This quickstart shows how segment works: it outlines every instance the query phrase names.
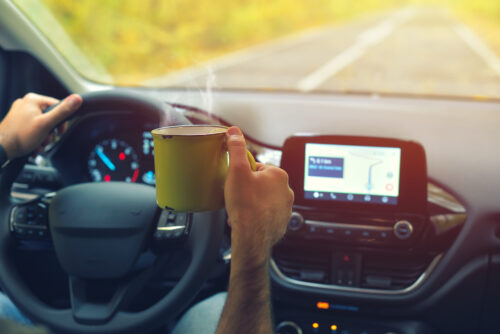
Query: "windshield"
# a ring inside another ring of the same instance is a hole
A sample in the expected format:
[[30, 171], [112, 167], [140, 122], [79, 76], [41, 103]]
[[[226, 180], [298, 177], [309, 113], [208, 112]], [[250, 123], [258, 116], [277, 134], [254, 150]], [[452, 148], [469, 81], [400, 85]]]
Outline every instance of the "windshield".
[[81, 75], [93, 81], [122, 86], [172, 87], [195, 88], [210, 85], [219, 89], [313, 92], [345, 92], [479, 98], [500, 98], [500, 0], [439, 0], [433, 1], [367, 0], [345, 1], [335, 0], [169, 0], [74, 1], [60, 0], [13, 0], [16, 4]]

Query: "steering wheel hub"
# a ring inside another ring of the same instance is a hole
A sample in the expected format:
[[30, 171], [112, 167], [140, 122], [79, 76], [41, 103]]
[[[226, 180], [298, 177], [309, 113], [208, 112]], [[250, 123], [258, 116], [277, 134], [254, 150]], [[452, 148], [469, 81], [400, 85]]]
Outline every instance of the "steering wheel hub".
[[70, 275], [85, 278], [117, 278], [122, 277], [130, 271], [144, 246], [147, 238], [153, 227], [158, 210], [156, 205], [154, 188], [145, 185], [117, 182], [115, 183], [87, 183], [68, 187], [59, 192], [51, 202], [49, 213], [50, 229], [57, 256], [62, 267]]

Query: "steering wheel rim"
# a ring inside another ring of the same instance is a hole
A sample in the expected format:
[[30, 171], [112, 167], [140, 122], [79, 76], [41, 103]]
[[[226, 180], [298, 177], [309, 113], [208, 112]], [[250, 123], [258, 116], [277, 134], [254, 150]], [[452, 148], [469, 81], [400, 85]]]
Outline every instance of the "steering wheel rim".
[[[172, 290], [150, 307], [138, 312], [116, 311], [108, 321], [97, 324], [88, 324], [76, 321], [72, 309], [54, 309], [40, 301], [27, 285], [16, 268], [12, 250], [15, 240], [9, 229], [10, 209], [17, 204], [10, 195], [12, 184], [24, 166], [26, 158], [13, 160], [0, 174], [0, 217], [3, 223], [0, 228], [0, 281], [5, 292], [21, 310], [32, 319], [45, 325], [57, 332], [72, 333], [123, 333], [156, 328], [172, 319], [191, 302], [208, 276], [210, 269], [216, 258], [223, 233], [225, 221], [225, 214], [223, 210], [193, 214], [190, 234], [186, 244], [191, 254], [191, 260], [184, 274]], [[83, 94], [82, 108], [77, 112], [79, 118], [95, 112], [130, 109], [150, 114], [160, 120], [168, 120], [169, 125], [189, 124], [188, 120], [166, 104], [150, 96], [127, 91], [112, 90]]]

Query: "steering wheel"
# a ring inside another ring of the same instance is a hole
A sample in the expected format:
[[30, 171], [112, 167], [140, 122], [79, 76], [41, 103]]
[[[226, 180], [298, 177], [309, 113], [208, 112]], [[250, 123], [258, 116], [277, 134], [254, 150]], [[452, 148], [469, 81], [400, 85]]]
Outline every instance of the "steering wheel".
[[[121, 182], [101, 183], [87, 183], [70, 186], [28, 204], [23, 204], [11, 197], [12, 184], [26, 163], [26, 157], [11, 162], [0, 175], [0, 281], [5, 292], [28, 317], [49, 327], [55, 332], [72, 333], [115, 333], [142, 332], [156, 328], [172, 319], [192, 301], [207, 278], [211, 267], [216, 259], [225, 224], [224, 210], [191, 214], [179, 214], [172, 220], [172, 215], [159, 209], [155, 202], [155, 188], [145, 185]], [[51, 307], [35, 296], [16, 267], [13, 249], [17, 241], [16, 233], [24, 227], [22, 217], [30, 205], [36, 205], [41, 223], [34, 232], [48, 231], [59, 263], [68, 276], [68, 284], [71, 308], [59, 309]], [[167, 125], [190, 124], [188, 120], [168, 105], [150, 96], [130, 92], [112, 91], [101, 91], [82, 95], [83, 103], [81, 108], [76, 114], [78, 118], [101, 112], [129, 110], [153, 117], [158, 120], [169, 120]], [[172, 269], [172, 253], [182, 250], [190, 255], [189, 265], [173, 289], [148, 308], [135, 312], [127, 311], [126, 307], [158, 273]], [[158, 241], [157, 234], [165, 230], [161, 243], [164, 247], [159, 251], [153, 264], [142, 270], [133, 270], [141, 253], [149, 249]], [[116, 287], [109, 298], [97, 297], [94, 290], [102, 284]], [[178, 233], [168, 234], [169, 229]]]

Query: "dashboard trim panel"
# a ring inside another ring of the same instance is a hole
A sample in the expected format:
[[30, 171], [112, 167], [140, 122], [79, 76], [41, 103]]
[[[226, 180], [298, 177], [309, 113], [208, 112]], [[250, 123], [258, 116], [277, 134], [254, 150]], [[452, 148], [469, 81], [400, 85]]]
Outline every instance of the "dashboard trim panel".
[[342, 228], [354, 230], [368, 230], [372, 231], [393, 232], [393, 226], [383, 226], [361, 225], [344, 223], [332, 222], [327, 222], [312, 220], [305, 220], [305, 224], [309, 226], [322, 227]]
[[355, 293], [377, 295], [402, 295], [410, 293], [420, 287], [427, 279], [434, 270], [444, 253], [441, 253], [435, 256], [427, 268], [418, 278], [413, 284], [404, 289], [394, 290], [387, 290], [363, 288], [354, 287], [350, 287], [309, 282], [306, 282], [290, 278], [283, 274], [273, 259], [271, 257], [271, 269], [279, 283], [285, 283], [300, 287], [305, 287], [317, 289], [318, 294], [324, 291], [334, 291]]

